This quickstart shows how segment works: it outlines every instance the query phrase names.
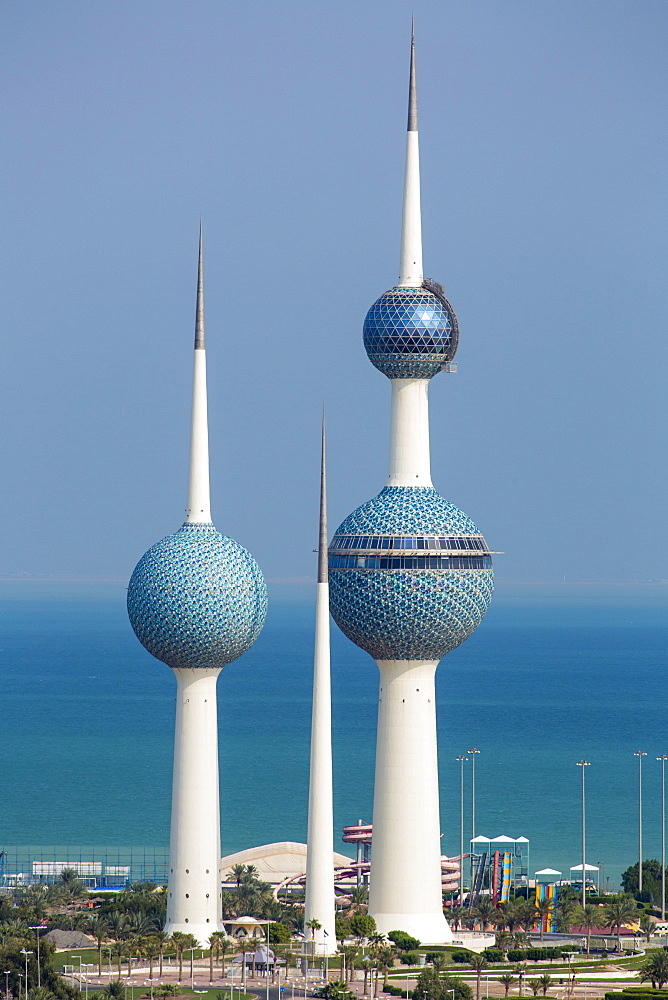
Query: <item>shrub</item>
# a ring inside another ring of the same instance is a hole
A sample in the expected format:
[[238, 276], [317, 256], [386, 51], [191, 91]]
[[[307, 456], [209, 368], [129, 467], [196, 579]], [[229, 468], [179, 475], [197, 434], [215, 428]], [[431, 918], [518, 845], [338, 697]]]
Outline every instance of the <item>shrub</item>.
[[465, 964], [469, 962], [470, 958], [473, 953], [469, 950], [459, 950], [452, 953], [451, 957], [452, 961], [461, 964]]
[[412, 951], [418, 949], [421, 943], [417, 938], [413, 937], [406, 932], [401, 930], [394, 930], [389, 932], [387, 936], [395, 945], [399, 951]]
[[482, 953], [484, 958], [491, 963], [498, 963], [504, 961], [504, 954], [503, 950], [495, 948], [487, 948]]
[[407, 965], [419, 965], [420, 961], [420, 952], [416, 951], [405, 951], [399, 953], [399, 958], [402, 964]]

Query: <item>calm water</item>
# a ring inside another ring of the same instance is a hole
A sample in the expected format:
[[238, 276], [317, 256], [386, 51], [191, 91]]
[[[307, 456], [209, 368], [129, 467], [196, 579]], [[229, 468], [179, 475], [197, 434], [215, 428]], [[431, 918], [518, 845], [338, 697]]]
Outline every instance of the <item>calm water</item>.
[[[643, 777], [645, 857], [660, 857], [660, 768], [655, 756], [668, 752], [666, 655], [668, 588], [567, 587], [498, 588], [491, 612], [471, 639], [448, 656], [437, 671], [443, 843], [446, 854], [459, 852], [459, 754], [476, 745], [477, 833], [530, 838], [530, 871], [549, 866], [565, 872], [580, 860], [580, 771], [575, 761], [587, 758], [588, 862], [603, 862], [612, 883], [637, 857], [638, 762], [632, 751], [646, 749]], [[168, 669], [142, 650], [127, 624], [122, 584], [0, 583], [0, 848], [17, 844], [168, 844], [175, 683]], [[223, 853], [277, 840], [305, 840], [313, 628], [312, 587], [273, 587], [271, 610], [263, 635], [248, 655], [225, 669], [219, 680], [220, 746]], [[332, 627], [336, 838], [342, 825], [371, 819], [377, 683], [375, 664]], [[469, 837], [470, 773], [466, 771], [466, 830]]]

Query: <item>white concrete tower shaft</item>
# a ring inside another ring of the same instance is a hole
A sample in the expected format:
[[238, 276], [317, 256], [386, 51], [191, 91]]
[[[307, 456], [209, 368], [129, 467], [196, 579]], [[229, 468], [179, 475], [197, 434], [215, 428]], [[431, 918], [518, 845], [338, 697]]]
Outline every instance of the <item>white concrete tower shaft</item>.
[[[165, 931], [170, 934], [176, 931], [193, 934], [203, 946], [212, 933], [223, 929], [222, 918], [220, 864], [220, 822], [217, 705], [216, 685], [220, 668], [173, 669], [177, 685], [168, 896]], [[200, 227], [192, 418], [187, 517], [187, 523], [210, 523], [208, 435], [203, 290], [202, 235]]]
[[165, 931], [171, 935], [176, 931], [193, 934], [203, 946], [212, 933], [223, 929], [221, 903], [220, 853], [220, 820], [216, 684], [220, 669], [180, 669], [173, 670], [177, 683], [177, 708], [176, 713], [168, 895]]
[[[380, 676], [369, 909], [381, 934], [402, 929], [424, 943], [444, 943], [452, 940], [452, 934], [443, 913], [435, 688], [436, 661], [377, 660]], [[392, 393], [388, 487], [431, 487], [427, 379], [391, 379]], [[412, 33], [406, 166], [399, 287], [421, 287], [423, 283], [420, 207], [420, 193], [414, 37]]]
[[[307, 846], [305, 910], [305, 932], [307, 940], [314, 943], [314, 953], [322, 955], [336, 950], [334, 877], [333, 872], [333, 794], [332, 769], [329, 585], [328, 581], [325, 425], [323, 413], [322, 435], [320, 506], [313, 687]], [[316, 921], [320, 926], [311, 930], [308, 925], [310, 921]]]
[[200, 226], [194, 360], [190, 456], [186, 523], [211, 523], [210, 489], [206, 365], [206, 355], [204, 325], [202, 231], [202, 230]]

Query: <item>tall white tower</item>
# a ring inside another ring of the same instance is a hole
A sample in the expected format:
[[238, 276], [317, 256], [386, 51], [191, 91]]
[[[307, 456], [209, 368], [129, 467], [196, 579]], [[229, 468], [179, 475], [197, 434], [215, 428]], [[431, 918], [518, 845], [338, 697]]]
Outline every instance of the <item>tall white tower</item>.
[[[329, 591], [327, 557], [327, 518], [325, 428], [323, 415], [322, 434], [319, 536], [312, 713], [305, 908], [305, 932], [314, 945], [315, 954], [329, 952], [336, 949], [335, 918], [335, 900], [333, 866], [333, 800], [332, 777], [331, 701], [329, 610]], [[320, 926], [308, 931], [309, 921], [316, 921]]]
[[179, 530], [151, 547], [135, 567], [128, 589], [128, 614], [135, 633], [146, 649], [173, 669], [177, 685], [169, 875], [166, 931], [191, 933], [204, 945], [213, 931], [222, 930], [220, 860], [220, 822], [216, 685], [221, 669], [249, 649], [261, 631], [266, 613], [266, 587], [257, 563], [245, 549], [216, 530], [211, 522], [203, 297], [202, 237], [200, 229], [190, 460], [186, 520]]
[[336, 532], [330, 546], [330, 603], [333, 617], [345, 635], [375, 658], [380, 674], [369, 908], [381, 933], [402, 929], [426, 943], [443, 943], [453, 939], [443, 913], [436, 722], [435, 671], [441, 658], [467, 638], [479, 624], [492, 596], [491, 554], [477, 527], [462, 511], [442, 498], [432, 487], [430, 467], [428, 392], [429, 380], [441, 370], [451, 371], [458, 340], [458, 322], [440, 284], [423, 279], [415, 55], [412, 38], [400, 270], [398, 284], [374, 302], [364, 322], [364, 343], [370, 362], [390, 379], [392, 390], [388, 481], [381, 493], [349, 515]]

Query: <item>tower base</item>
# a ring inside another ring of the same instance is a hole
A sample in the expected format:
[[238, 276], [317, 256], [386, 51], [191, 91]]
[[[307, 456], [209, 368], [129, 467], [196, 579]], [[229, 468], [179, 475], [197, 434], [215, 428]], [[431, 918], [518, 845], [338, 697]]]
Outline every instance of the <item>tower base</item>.
[[424, 945], [434, 945], [447, 944], [453, 942], [453, 934], [443, 914], [426, 913], [422, 914], [417, 913], [379, 913], [373, 912], [372, 915], [376, 921], [377, 933], [386, 935], [393, 930], [402, 930], [416, 938]]

